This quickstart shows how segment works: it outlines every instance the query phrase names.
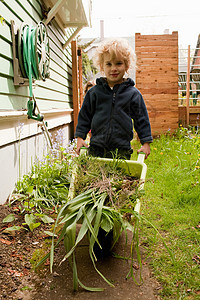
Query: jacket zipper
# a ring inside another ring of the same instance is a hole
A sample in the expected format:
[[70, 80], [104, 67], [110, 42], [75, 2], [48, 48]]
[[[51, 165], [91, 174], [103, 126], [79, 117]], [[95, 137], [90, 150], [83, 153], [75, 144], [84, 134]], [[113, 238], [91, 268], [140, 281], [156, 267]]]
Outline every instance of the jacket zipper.
[[115, 104], [115, 100], [116, 94], [115, 92], [113, 93], [112, 104], [114, 105]]
[[113, 117], [114, 108], [116, 97], [116, 92], [113, 93], [112, 101], [112, 105], [110, 119], [109, 124], [107, 137], [106, 142], [107, 144], [109, 140], [110, 139], [112, 131], [111, 133], [111, 125]]

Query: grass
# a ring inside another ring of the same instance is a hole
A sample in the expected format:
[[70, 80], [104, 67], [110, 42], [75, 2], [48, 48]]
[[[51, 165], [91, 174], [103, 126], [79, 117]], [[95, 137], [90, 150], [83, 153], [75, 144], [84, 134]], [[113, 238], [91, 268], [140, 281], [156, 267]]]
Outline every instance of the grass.
[[146, 252], [151, 258], [151, 266], [154, 275], [160, 283], [162, 287], [159, 292], [162, 299], [200, 299], [200, 190], [199, 186], [200, 172], [200, 135], [188, 130], [181, 128], [174, 137], [166, 136], [162, 136], [158, 139], [155, 139], [151, 147], [151, 154], [146, 162], [148, 166], [148, 171], [145, 186], [145, 194], [142, 205], [142, 216], [154, 224], [175, 256], [176, 264], [173, 264], [165, 247], [164, 247], [161, 239], [155, 239], [155, 233], [149, 225], [144, 222], [143, 231], [141, 234], [141, 245], [146, 248]]

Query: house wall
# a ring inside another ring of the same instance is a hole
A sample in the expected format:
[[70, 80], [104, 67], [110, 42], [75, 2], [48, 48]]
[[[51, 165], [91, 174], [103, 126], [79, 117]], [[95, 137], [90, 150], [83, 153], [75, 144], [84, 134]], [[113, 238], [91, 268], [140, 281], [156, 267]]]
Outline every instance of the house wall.
[[156, 35], [142, 35], [138, 32], [135, 36], [135, 49], [137, 58], [136, 79], [136, 85], [142, 94], [146, 103], [149, 114], [152, 129], [152, 133], [154, 136], [159, 135], [162, 133], [166, 133], [168, 130], [173, 131], [178, 127], [178, 32], [173, 32], [172, 34]]
[[[18, 178], [29, 171], [31, 165], [37, 157], [41, 159], [46, 152], [46, 142], [42, 132], [36, 121], [27, 119], [26, 111], [29, 94], [29, 88], [26, 86], [14, 86], [13, 81], [14, 77], [13, 68], [13, 63], [11, 27], [11, 20], [14, 20], [16, 26], [20, 27], [23, 22], [35, 26], [43, 19], [40, 0], [6, 0], [0, 2], [0, 12], [5, 21], [2, 25], [0, 22], [0, 161], [1, 165], [0, 172], [0, 180], [1, 184], [0, 195], [0, 204], [3, 204], [14, 187]], [[50, 47], [50, 77], [44, 81], [39, 80], [35, 82], [34, 91], [38, 106], [48, 124], [49, 131], [54, 131], [58, 128], [62, 127], [63, 133], [66, 144], [71, 138], [71, 128], [73, 119], [72, 115], [73, 111], [72, 88], [72, 57], [70, 44], [64, 51], [61, 46], [67, 41], [74, 32], [76, 28], [69, 28], [66, 34], [60, 29], [55, 21], [51, 21], [47, 28], [49, 37]], [[19, 133], [23, 126], [23, 130], [19, 138]]]

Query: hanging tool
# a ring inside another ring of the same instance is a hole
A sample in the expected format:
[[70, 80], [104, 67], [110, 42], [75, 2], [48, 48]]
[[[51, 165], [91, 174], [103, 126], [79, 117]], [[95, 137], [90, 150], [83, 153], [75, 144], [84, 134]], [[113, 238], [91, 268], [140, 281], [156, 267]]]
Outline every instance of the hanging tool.
[[37, 106], [36, 101], [32, 92], [32, 99], [29, 99], [27, 105], [28, 112], [27, 113], [29, 119], [33, 119], [39, 121], [43, 121], [43, 117], [44, 119], [43, 114], [42, 116], [39, 112], [37, 115], [35, 111]]
[[[48, 144], [49, 144], [50, 148], [53, 148], [53, 145], [49, 132], [47, 128], [47, 121], [46, 123], [42, 117], [41, 123], [42, 122], [41, 126], [40, 124], [41, 130], [42, 130], [44, 134]], [[35, 100], [34, 93], [33, 95], [33, 99], [35, 104], [35, 108], [37, 108], [38, 114], [38, 115], [43, 116], [40, 113], [39, 107], [38, 106]]]

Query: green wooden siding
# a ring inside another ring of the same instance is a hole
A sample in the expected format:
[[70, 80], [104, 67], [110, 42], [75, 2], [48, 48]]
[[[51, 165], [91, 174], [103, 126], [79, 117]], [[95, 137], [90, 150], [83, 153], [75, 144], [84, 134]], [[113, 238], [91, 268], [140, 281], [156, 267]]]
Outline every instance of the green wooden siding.
[[[26, 86], [14, 87], [13, 80], [14, 76], [13, 72], [11, 28], [10, 21], [13, 20], [18, 27], [24, 22], [30, 25], [37, 26], [37, 23], [43, 19], [41, 8], [41, 4], [39, 0], [5, 0], [0, 2], [0, 12], [6, 22], [2, 25], [0, 23], [0, 110], [18, 110], [25, 109], [29, 94], [29, 88]], [[72, 61], [70, 44], [64, 51], [61, 47], [73, 33], [76, 28], [69, 28], [65, 36], [64, 34], [55, 21], [51, 21], [47, 28], [48, 28], [48, 32], [50, 45], [50, 77], [44, 83], [42, 80], [36, 81], [34, 90], [39, 106], [41, 110], [58, 109], [64, 109], [72, 107]]]

